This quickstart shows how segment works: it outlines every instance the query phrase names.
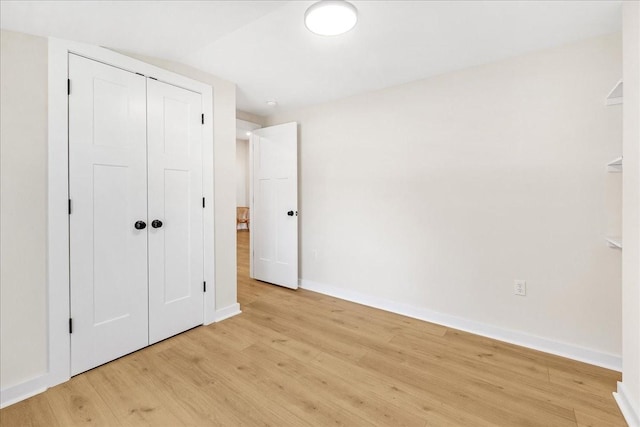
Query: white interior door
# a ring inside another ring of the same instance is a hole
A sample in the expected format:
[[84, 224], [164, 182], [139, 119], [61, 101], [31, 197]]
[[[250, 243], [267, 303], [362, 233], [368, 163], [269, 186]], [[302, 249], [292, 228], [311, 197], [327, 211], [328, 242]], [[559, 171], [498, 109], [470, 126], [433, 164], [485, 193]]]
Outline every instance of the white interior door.
[[147, 228], [135, 229], [136, 221], [147, 222], [146, 147], [146, 108], [145, 77], [74, 55], [69, 55], [69, 76], [71, 84], [69, 99], [69, 192], [71, 201], [70, 228], [70, 306], [73, 329], [71, 337], [71, 373], [75, 375], [148, 345], [147, 272]]
[[297, 196], [297, 123], [294, 122], [255, 130], [251, 135], [252, 171], [251, 274], [255, 279], [295, 289], [298, 287], [298, 219]]
[[149, 248], [149, 335], [151, 344], [203, 323], [204, 317], [203, 271], [203, 226], [202, 145], [202, 102], [200, 94], [157, 81], [148, 79], [148, 164]]

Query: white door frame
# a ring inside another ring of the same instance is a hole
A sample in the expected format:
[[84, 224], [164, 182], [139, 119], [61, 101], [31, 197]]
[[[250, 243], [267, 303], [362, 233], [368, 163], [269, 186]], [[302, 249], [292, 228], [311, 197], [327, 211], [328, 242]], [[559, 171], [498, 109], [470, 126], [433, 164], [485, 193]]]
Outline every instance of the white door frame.
[[206, 201], [204, 212], [204, 279], [207, 283], [207, 291], [204, 295], [204, 325], [215, 322], [214, 243], [214, 193], [213, 170], [214, 160], [213, 137], [213, 90], [210, 86], [104, 48], [65, 40], [50, 38], [48, 53], [48, 239], [47, 281], [48, 301], [48, 362], [47, 387], [51, 387], [70, 379], [70, 339], [68, 324], [70, 307], [69, 294], [69, 274], [68, 169], [68, 97], [67, 93], [68, 55], [73, 53], [126, 70], [153, 77], [161, 81], [202, 94], [203, 110], [205, 117], [203, 133], [203, 190]]

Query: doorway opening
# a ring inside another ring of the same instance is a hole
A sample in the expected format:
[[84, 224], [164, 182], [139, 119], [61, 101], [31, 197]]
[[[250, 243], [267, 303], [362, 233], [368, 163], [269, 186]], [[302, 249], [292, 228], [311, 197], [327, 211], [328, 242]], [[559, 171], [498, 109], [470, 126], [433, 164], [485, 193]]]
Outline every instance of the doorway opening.
[[[252, 286], [250, 276], [250, 232], [251, 222], [250, 201], [250, 151], [249, 149], [250, 137], [254, 130], [260, 128], [258, 124], [244, 120], [236, 119], [236, 210], [237, 256], [237, 282], [238, 302], [243, 306], [250, 304], [255, 298], [255, 290], [251, 290]], [[247, 223], [238, 221], [241, 217], [240, 212], [243, 208], [247, 210], [246, 217], [249, 219]], [[258, 284], [261, 282], [254, 282]]]

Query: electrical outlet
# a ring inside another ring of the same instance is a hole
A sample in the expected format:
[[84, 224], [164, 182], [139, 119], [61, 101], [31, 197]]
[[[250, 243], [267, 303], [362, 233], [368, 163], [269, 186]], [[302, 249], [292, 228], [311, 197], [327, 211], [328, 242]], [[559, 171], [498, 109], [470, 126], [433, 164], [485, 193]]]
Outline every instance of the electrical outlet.
[[517, 295], [522, 296], [526, 296], [526, 281], [522, 280], [515, 280], [514, 283], [514, 294]]

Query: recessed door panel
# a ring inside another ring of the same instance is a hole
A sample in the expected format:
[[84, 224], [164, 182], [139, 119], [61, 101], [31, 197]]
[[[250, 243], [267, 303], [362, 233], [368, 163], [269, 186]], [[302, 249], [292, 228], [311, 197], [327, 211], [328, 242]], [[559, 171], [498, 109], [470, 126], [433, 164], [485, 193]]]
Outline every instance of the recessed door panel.
[[162, 123], [164, 127], [164, 134], [162, 139], [164, 148], [164, 154], [179, 158], [183, 161], [187, 160], [191, 148], [189, 144], [185, 144], [185, 135], [189, 135], [191, 122], [189, 121], [192, 105], [180, 99], [165, 97], [163, 100], [163, 116], [165, 119]]
[[165, 220], [164, 233], [158, 233], [158, 241], [164, 241], [164, 260], [171, 260], [164, 263], [164, 275], [162, 285], [164, 289], [164, 303], [169, 304], [191, 296], [191, 288], [190, 283], [191, 273], [190, 269], [191, 247], [189, 228], [190, 222], [190, 209], [189, 205], [190, 193], [190, 172], [186, 170], [176, 170], [164, 169], [164, 205], [163, 216]]
[[147, 214], [146, 163], [146, 98], [144, 77], [74, 55], [69, 55], [69, 75], [73, 91], [69, 98], [69, 192], [71, 201], [70, 228], [70, 303], [73, 332], [71, 336], [71, 371], [74, 375], [148, 345], [147, 272], [147, 229], [135, 229], [135, 221], [146, 221]]
[[[254, 228], [253, 233], [259, 233], [259, 239], [254, 238], [254, 242], [259, 243], [255, 247], [259, 261], [263, 263], [270, 263], [274, 261], [275, 255], [275, 246], [270, 243], [276, 241], [277, 237], [277, 227], [274, 228], [275, 210], [266, 209], [262, 209], [254, 214]], [[269, 179], [259, 179], [257, 182], [257, 187], [254, 194], [256, 194], [255, 207], [271, 206], [273, 198], [273, 180]]]
[[130, 110], [130, 100], [129, 87], [124, 84], [96, 77], [93, 81], [93, 141], [94, 145], [107, 146], [118, 146], [122, 147], [133, 142], [127, 136], [128, 128], [122, 126], [128, 119], [132, 113]]
[[93, 255], [94, 275], [93, 281], [94, 293], [94, 325], [100, 325], [129, 316], [131, 310], [128, 292], [128, 271], [122, 266], [127, 265], [127, 251], [116, 250], [123, 245], [128, 245], [130, 230], [128, 216], [127, 200], [119, 195], [127, 193], [127, 186], [130, 181], [130, 168], [125, 166], [101, 165], [93, 166], [93, 224], [98, 225], [93, 228]]
[[202, 105], [201, 95], [187, 90], [154, 80], [148, 80], [148, 131], [149, 221], [158, 221], [158, 227], [152, 226], [149, 231], [149, 323], [150, 343], [156, 342], [203, 323], [204, 316], [203, 268], [202, 157], [202, 125], [201, 121]]
[[[284, 215], [276, 215], [276, 224], [275, 228], [277, 232], [275, 243], [275, 253], [276, 251], [275, 261], [284, 268], [288, 266], [297, 266], [297, 226], [291, 226], [292, 219], [297, 222], [297, 209], [294, 216]], [[274, 179], [275, 190], [274, 203], [278, 208], [275, 212], [289, 212], [291, 209], [291, 192], [297, 190], [292, 188], [291, 178], [287, 177]], [[296, 267], [295, 280], [297, 285], [297, 269]], [[293, 246], [291, 242], [296, 242]]]

